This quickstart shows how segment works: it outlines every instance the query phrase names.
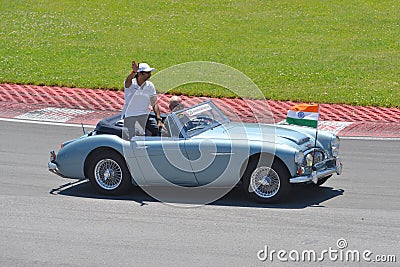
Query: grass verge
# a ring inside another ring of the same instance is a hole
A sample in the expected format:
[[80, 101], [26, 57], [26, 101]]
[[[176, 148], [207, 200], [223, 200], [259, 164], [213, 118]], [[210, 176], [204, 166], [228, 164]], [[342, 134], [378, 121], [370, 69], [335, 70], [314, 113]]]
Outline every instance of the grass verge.
[[[277, 1], [243, 0], [174, 1], [170, 0], [117, 1], [27, 0], [1, 1], [0, 14], [1, 26], [0, 37], [0, 82], [94, 88], [122, 89], [123, 81], [129, 72], [131, 60], [145, 61], [161, 70], [180, 63], [195, 61], [210, 61], [225, 64], [239, 70], [251, 78], [267, 99], [309, 102], [340, 103], [367, 106], [400, 107], [400, 16], [397, 0], [357, 0], [325, 0], [281, 0]], [[236, 97], [227, 90], [204, 84], [193, 84], [174, 89], [178, 93], [218, 97]], [[156, 88], [162, 92], [164, 88]]]

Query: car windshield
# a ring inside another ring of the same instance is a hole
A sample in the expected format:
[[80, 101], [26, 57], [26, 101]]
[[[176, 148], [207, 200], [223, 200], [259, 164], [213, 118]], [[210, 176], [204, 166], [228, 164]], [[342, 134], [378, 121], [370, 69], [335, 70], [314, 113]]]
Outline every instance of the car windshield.
[[213, 128], [225, 123], [229, 122], [229, 120], [215, 105], [212, 101], [208, 101], [173, 113], [174, 115], [174, 120], [178, 129], [179, 135], [181, 137], [190, 137], [196, 135]]

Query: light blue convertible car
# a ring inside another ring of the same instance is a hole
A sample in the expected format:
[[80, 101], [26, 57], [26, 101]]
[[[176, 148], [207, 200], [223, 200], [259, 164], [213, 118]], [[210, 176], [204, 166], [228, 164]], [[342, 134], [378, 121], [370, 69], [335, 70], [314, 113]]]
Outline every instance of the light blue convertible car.
[[[260, 202], [269, 203], [285, 200], [294, 184], [305, 183], [320, 185], [334, 174], [341, 174], [342, 164], [338, 156], [340, 141], [336, 135], [320, 130], [315, 141], [315, 129], [300, 126], [267, 124], [232, 122], [220, 111], [212, 101], [207, 101], [200, 104], [169, 114], [164, 120], [165, 126], [160, 136], [136, 136], [129, 140], [122, 140], [123, 123], [116, 116], [99, 124], [96, 129], [76, 139], [63, 143], [57, 154], [52, 150], [48, 167], [50, 171], [63, 177], [82, 179], [89, 179], [92, 184], [100, 193], [109, 195], [126, 194], [132, 189], [132, 185], [139, 186], [143, 189], [157, 188], [157, 191], [148, 192], [153, 195], [167, 190], [175, 195], [184, 190], [186, 198], [196, 197], [195, 189], [200, 189], [204, 192], [213, 192], [217, 188], [225, 188], [224, 194], [237, 185], [243, 186], [245, 194]], [[215, 198], [222, 197], [222, 193]], [[177, 189], [171, 191], [167, 188]]]

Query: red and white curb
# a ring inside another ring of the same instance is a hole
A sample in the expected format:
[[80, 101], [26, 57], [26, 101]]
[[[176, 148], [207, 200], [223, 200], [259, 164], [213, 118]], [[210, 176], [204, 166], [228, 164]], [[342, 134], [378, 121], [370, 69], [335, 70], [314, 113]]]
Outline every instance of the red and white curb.
[[[33, 110], [16, 116], [11, 119], [21, 120], [41, 122], [50, 122], [62, 124], [68, 123], [69, 124], [76, 124], [78, 125], [83, 124], [87, 126], [94, 126], [100, 120], [104, 118], [104, 117], [100, 115], [109, 115], [116, 114], [116, 111], [109, 114], [102, 114], [104, 113], [97, 114], [96, 119], [87, 119], [92, 115], [99, 112], [92, 110], [87, 110], [64, 108], [60, 108], [48, 107], [43, 109]], [[318, 129], [328, 131], [333, 133], [338, 134], [344, 129], [354, 123], [352, 122], [323, 121], [319, 121]], [[282, 121], [278, 124], [284, 123], [286, 121]]]
[[[96, 125], [99, 120], [117, 113], [123, 108], [123, 91], [95, 90], [89, 89], [8, 84], [0, 84], [0, 118], [21, 121], [74, 124]], [[319, 129], [330, 131], [344, 137], [367, 137], [390, 138], [400, 138], [400, 109], [393, 108], [360, 107], [347, 105], [329, 104], [320, 104], [320, 116]], [[269, 123], [278, 123], [286, 119], [287, 110], [298, 103], [287, 101], [229, 99], [225, 98], [221, 99], [211, 98], [218, 107], [231, 119], [235, 121]], [[158, 99], [161, 112], [168, 113], [168, 104], [170, 95], [159, 94]], [[188, 106], [199, 103], [210, 98], [181, 96], [184, 103]]]
[[331, 132], [335, 134], [338, 134], [347, 127], [354, 123], [352, 122], [346, 122], [328, 121], [319, 121], [318, 124], [318, 129], [319, 129]]

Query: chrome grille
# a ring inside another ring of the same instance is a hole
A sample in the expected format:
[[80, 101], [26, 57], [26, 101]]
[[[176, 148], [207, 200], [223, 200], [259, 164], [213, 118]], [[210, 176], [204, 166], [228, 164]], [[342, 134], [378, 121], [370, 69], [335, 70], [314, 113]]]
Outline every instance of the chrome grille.
[[323, 150], [317, 149], [313, 149], [311, 150], [306, 152], [305, 154], [306, 166], [310, 166], [314, 165], [314, 166], [319, 163], [324, 161], [326, 159], [326, 155]]

